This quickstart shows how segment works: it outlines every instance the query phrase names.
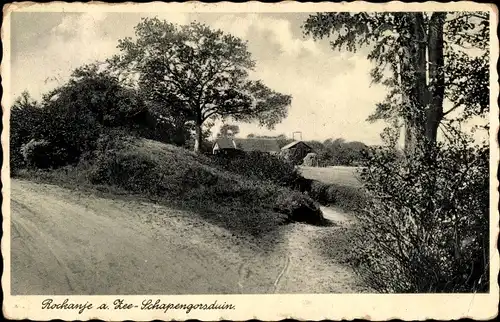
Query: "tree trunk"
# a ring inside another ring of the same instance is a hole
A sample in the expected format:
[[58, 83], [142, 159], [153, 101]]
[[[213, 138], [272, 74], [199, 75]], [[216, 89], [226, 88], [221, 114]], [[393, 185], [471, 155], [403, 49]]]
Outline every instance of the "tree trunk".
[[436, 142], [438, 128], [443, 116], [444, 81], [444, 52], [443, 29], [446, 13], [440, 12], [436, 12], [432, 14], [429, 24], [428, 45], [429, 69], [429, 81], [430, 103], [426, 112], [425, 136], [431, 144]]
[[[424, 110], [428, 102], [427, 82], [427, 78], [426, 74], [427, 72], [426, 49], [427, 45], [426, 29], [423, 16], [423, 13], [416, 13], [414, 23], [414, 38], [413, 42], [414, 50], [413, 62], [414, 78], [415, 83], [413, 96], [416, 101], [418, 110]], [[419, 118], [420, 120], [420, 113], [416, 113]]]
[[201, 153], [202, 135], [202, 126], [201, 122], [196, 122], [195, 127], [195, 135], [194, 152], [197, 153]]
[[426, 75], [427, 70], [426, 57], [426, 44], [427, 40], [426, 33], [426, 28], [424, 20], [423, 13], [410, 13], [411, 17], [412, 25], [410, 29], [410, 38], [406, 43], [408, 57], [403, 57], [402, 71], [403, 73], [402, 81], [406, 107], [404, 113], [406, 130], [405, 133], [405, 154], [412, 155], [418, 152], [422, 147], [425, 124], [425, 112], [428, 101], [427, 80]]
[[[443, 116], [444, 74], [443, 29], [446, 13], [438, 12], [432, 14], [427, 28], [425, 24], [423, 13], [413, 13], [411, 33], [411, 39], [407, 46], [410, 55], [403, 60], [402, 70], [406, 70], [410, 74], [403, 78], [403, 91], [408, 93], [405, 98], [408, 108], [404, 115], [406, 127], [405, 136], [405, 154], [411, 155], [422, 151], [436, 143], [438, 128]], [[427, 79], [427, 69], [430, 73]]]

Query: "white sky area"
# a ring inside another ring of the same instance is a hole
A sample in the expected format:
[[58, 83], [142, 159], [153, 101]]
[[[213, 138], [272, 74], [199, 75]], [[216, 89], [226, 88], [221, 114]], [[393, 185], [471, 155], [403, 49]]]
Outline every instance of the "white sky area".
[[[374, 110], [375, 104], [385, 98], [386, 88], [372, 84], [369, 74], [372, 65], [366, 58], [367, 51], [361, 50], [355, 54], [333, 51], [327, 41], [317, 42], [303, 37], [301, 26], [307, 17], [308, 13], [274, 14], [236, 14], [206, 13], [202, 14], [134, 13], [14, 13], [12, 17], [11, 44], [11, 86], [14, 99], [26, 90], [36, 99], [49, 90], [64, 83], [74, 69], [84, 64], [106, 59], [117, 52], [118, 39], [134, 35], [133, 27], [145, 16], [155, 16], [179, 24], [185, 24], [195, 20], [232, 34], [248, 41], [248, 46], [256, 65], [252, 78], [259, 78], [268, 86], [275, 90], [293, 97], [288, 116], [271, 131], [254, 124], [238, 123], [242, 138], [248, 134], [273, 135], [285, 134], [290, 137], [294, 131], [301, 131], [304, 140], [324, 140], [328, 138], [343, 138], [349, 141], [361, 141], [367, 144], [381, 144], [380, 133], [385, 126], [384, 122], [370, 123], [365, 120]], [[211, 130], [215, 135], [218, 130], [217, 126]]]

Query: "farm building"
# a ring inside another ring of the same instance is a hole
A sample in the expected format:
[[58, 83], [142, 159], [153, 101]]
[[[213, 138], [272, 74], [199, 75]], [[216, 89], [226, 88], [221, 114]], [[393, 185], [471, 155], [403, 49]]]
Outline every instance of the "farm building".
[[290, 160], [296, 163], [296, 164], [300, 164], [308, 154], [313, 152], [313, 149], [303, 141], [295, 141], [286, 145], [281, 148], [281, 154]]
[[278, 154], [280, 151], [279, 145], [277, 141], [273, 139], [251, 138], [246, 139], [232, 138], [219, 138], [214, 142], [213, 149], [213, 154], [234, 154], [240, 152], [245, 152], [256, 151], [268, 153], [273, 154]]

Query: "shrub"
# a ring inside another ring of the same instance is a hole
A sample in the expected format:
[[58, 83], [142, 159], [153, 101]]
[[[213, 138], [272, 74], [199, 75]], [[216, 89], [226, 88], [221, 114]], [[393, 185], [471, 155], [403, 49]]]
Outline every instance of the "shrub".
[[42, 140], [36, 140], [32, 139], [27, 143], [22, 146], [20, 150], [23, 157], [25, 163], [30, 167], [45, 169], [51, 167], [51, 160], [52, 148], [48, 141]]
[[335, 206], [347, 211], [357, 211], [364, 207], [366, 200], [366, 196], [362, 188], [335, 184], [328, 184], [320, 182], [316, 180], [312, 180], [310, 187], [309, 194], [313, 199], [324, 205]]
[[112, 185], [136, 193], [174, 202], [181, 201], [184, 207], [191, 207], [199, 212], [201, 216], [230, 228], [255, 234], [269, 230], [286, 220], [319, 224], [323, 222], [322, 213], [312, 199], [307, 196], [276, 185], [272, 183], [248, 178], [212, 167], [212, 160], [204, 156], [200, 156], [183, 149], [147, 140], [118, 140], [102, 136], [88, 179], [94, 184]]
[[133, 143], [124, 141], [118, 143], [113, 139], [103, 138], [101, 142], [90, 178], [91, 182], [97, 184], [106, 184], [115, 185], [133, 192], [155, 196], [179, 196], [189, 190], [198, 188], [204, 185], [213, 185], [216, 181], [215, 175], [205, 166], [196, 162], [189, 162], [189, 159], [183, 161], [181, 156], [170, 153], [162, 156], [154, 153], [146, 153]]
[[489, 193], [488, 146], [471, 146], [464, 143], [451, 145], [440, 145], [424, 154], [402, 159], [390, 150], [373, 153], [362, 176], [371, 198], [365, 210], [360, 216], [360, 226], [357, 250], [360, 261], [359, 271], [371, 287], [383, 292], [467, 292], [488, 290], [488, 277]]
[[245, 176], [252, 179], [265, 181], [269, 181], [281, 186], [291, 186], [297, 181], [300, 176], [293, 163], [269, 154], [253, 151], [240, 155], [236, 155], [231, 157], [227, 156], [214, 156], [217, 165], [221, 168], [228, 171]]
[[[101, 127], [88, 115], [72, 113], [62, 106], [52, 105], [37, 106], [34, 102], [33, 105], [15, 105], [11, 112], [11, 126], [10, 130], [11, 152], [10, 164], [14, 171], [26, 166], [26, 160], [30, 160], [29, 167], [54, 168], [77, 163], [81, 155], [94, 149], [98, 138], [102, 131]], [[25, 151], [28, 155], [28, 159], [22, 155], [21, 149], [24, 145]]]
[[64, 151], [64, 158], [60, 158], [54, 166], [62, 166], [70, 164], [76, 164], [80, 159], [83, 154], [96, 148], [97, 140], [103, 132], [103, 128], [98, 124], [93, 116], [88, 114], [68, 110], [66, 106], [60, 106], [54, 103], [54, 105], [48, 105], [43, 108], [42, 115], [42, 119], [38, 127], [34, 130], [36, 138], [40, 138], [49, 141], [51, 145], [61, 151]]
[[23, 93], [15, 102], [11, 111], [11, 167], [14, 171], [26, 165], [20, 151], [21, 146], [32, 139], [48, 141], [55, 152], [49, 156], [55, 159], [43, 161], [53, 167], [60, 167], [78, 163], [83, 155], [90, 153], [96, 148], [97, 140], [103, 133], [117, 129], [140, 136], [149, 137], [179, 144], [184, 144], [189, 135], [190, 129], [185, 126], [185, 121], [180, 117], [167, 117], [158, 112], [158, 106], [146, 106], [142, 97], [136, 90], [123, 85], [109, 70], [102, 70], [97, 64], [83, 66], [74, 71], [69, 81], [63, 85], [46, 94], [40, 104], [32, 100], [27, 92]]
[[14, 103], [10, 112], [10, 164], [11, 174], [15, 175], [18, 170], [26, 166], [24, 157], [21, 151], [22, 146], [30, 141], [33, 137], [33, 131], [38, 125], [41, 120], [41, 110], [37, 103], [33, 101], [27, 92], [24, 92]]
[[311, 198], [297, 191], [281, 190], [277, 197], [274, 204], [274, 210], [287, 215], [290, 221], [304, 222], [317, 225], [324, 224], [325, 220], [320, 209]]

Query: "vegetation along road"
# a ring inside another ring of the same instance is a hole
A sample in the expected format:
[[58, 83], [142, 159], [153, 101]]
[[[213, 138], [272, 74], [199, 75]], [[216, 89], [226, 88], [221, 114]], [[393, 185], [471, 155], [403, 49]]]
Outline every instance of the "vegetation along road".
[[[288, 293], [308, 291], [312, 293], [331, 292], [353, 292], [358, 290], [357, 282], [352, 271], [333, 260], [323, 257], [313, 241], [348, 223], [344, 217], [325, 211], [325, 216], [338, 221], [337, 226], [319, 227], [303, 224], [293, 224], [282, 226], [278, 241], [264, 238], [258, 241], [243, 237], [238, 237], [187, 212], [136, 200], [108, 199], [100, 198], [91, 194], [50, 185], [12, 179], [11, 188], [12, 294], [122, 294], [271, 293]], [[274, 247], [261, 247], [266, 243], [274, 243]]]

